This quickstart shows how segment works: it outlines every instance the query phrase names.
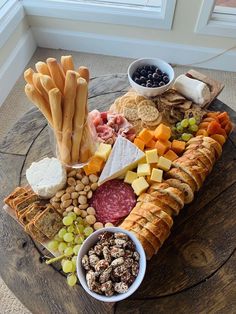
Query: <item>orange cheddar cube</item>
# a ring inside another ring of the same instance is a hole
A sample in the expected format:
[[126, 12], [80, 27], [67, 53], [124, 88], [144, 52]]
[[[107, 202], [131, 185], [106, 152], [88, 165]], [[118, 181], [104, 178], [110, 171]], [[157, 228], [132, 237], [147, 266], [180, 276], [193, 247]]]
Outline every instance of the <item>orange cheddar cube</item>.
[[180, 154], [185, 150], [185, 143], [184, 141], [174, 140], [173, 141], [171, 147], [171, 148], [175, 153], [179, 155]]
[[135, 138], [134, 140], [134, 144], [141, 150], [143, 151], [145, 146], [145, 143], [139, 138]]
[[87, 171], [91, 173], [96, 173], [101, 171], [103, 167], [104, 163], [104, 162], [103, 158], [102, 158], [98, 156], [92, 156], [87, 166]]
[[91, 174], [93, 174], [93, 172], [92, 172], [88, 169], [88, 165], [85, 165], [83, 168], [84, 171], [87, 176]]
[[155, 130], [154, 133], [156, 139], [164, 141], [170, 140], [169, 139], [171, 136], [171, 131], [170, 127], [167, 126], [161, 123]]
[[152, 139], [146, 144], [146, 148], [151, 148], [149, 149], [155, 148], [155, 146], [156, 142]]
[[165, 142], [161, 141], [157, 141], [155, 145], [155, 147], [157, 150], [158, 155], [163, 156], [168, 149], [168, 146]]
[[153, 135], [148, 129], [147, 129], [145, 128], [141, 130], [138, 136], [139, 140], [140, 138], [146, 145], [151, 139], [152, 141]]
[[173, 161], [178, 158], [178, 155], [172, 150], [168, 150], [164, 155], [164, 157], [172, 161]]

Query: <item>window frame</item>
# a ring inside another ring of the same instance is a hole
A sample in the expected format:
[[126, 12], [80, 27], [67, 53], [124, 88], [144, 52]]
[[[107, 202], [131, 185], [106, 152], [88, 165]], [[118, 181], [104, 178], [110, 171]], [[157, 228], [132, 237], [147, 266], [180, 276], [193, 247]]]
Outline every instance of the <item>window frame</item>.
[[227, 13], [220, 12], [219, 6], [216, 6], [216, 9], [214, 13], [215, 4], [215, 0], [204, 0], [200, 9], [198, 18], [194, 32], [206, 35], [212, 35], [225, 37], [236, 38], [236, 15], [229, 13], [233, 11], [228, 8], [226, 9]]
[[38, 0], [21, 0], [27, 15], [47, 17], [90, 22], [96, 22], [121, 25], [125, 25], [149, 28], [154, 28], [170, 30], [171, 29], [175, 10], [176, 0], [162, 0], [162, 4], [161, 9], [157, 9], [149, 8], [145, 9], [124, 7], [120, 6], [110, 6], [93, 3], [89, 4], [77, 2], [71, 2], [69, 6], [67, 1], [63, 0], [52, 1], [46, 0], [36, 1]]

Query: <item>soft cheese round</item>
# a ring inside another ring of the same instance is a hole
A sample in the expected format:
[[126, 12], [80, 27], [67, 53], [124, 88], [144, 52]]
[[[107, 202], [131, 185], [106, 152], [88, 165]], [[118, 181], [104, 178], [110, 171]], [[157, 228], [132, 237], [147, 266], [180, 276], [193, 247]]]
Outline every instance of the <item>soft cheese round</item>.
[[26, 176], [27, 180], [34, 192], [43, 198], [49, 198], [53, 197], [56, 193], [58, 191], [64, 187], [66, 183], [67, 177], [66, 169], [58, 159], [54, 158], [47, 158], [49, 157], [43, 159], [38, 162], [33, 162], [30, 167], [26, 171]]

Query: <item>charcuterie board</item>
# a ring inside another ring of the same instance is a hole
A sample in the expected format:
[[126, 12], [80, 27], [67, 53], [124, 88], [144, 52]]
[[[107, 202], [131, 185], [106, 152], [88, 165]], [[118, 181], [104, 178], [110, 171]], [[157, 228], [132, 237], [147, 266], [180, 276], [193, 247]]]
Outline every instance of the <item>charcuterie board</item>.
[[[155, 304], [154, 300], [158, 298], [157, 304], [162, 304], [164, 308], [168, 309], [171, 299], [175, 300], [174, 294], [178, 292], [187, 300], [189, 291], [203, 284], [205, 279], [218, 273], [224, 264], [229, 265], [232, 258], [233, 246], [233, 231], [232, 216], [222, 216], [222, 207], [225, 212], [229, 205], [234, 207], [234, 184], [236, 180], [234, 171], [235, 161], [234, 133], [231, 134], [231, 140], [225, 144], [222, 157], [217, 163], [213, 171], [205, 183], [203, 188], [199, 191], [195, 200], [190, 206], [186, 207], [175, 220], [174, 226], [170, 237], [159, 252], [149, 263], [146, 278], [140, 288], [132, 298], [142, 306], [143, 310], [148, 310], [149, 304]], [[19, 177], [22, 185], [26, 183], [24, 171], [28, 168], [33, 161], [40, 159], [51, 154], [48, 144], [48, 131], [43, 119], [37, 111], [33, 110], [28, 114], [32, 119], [24, 118], [29, 123], [20, 123], [13, 132], [15, 137], [9, 135], [9, 139], [4, 142], [1, 147], [4, 172], [9, 173], [9, 163], [4, 157], [4, 151], [9, 155], [8, 160], [15, 161], [18, 166], [22, 166], [23, 172], [12, 169], [10, 181], [12, 185], [7, 184], [4, 190], [5, 196], [13, 186], [17, 185]], [[105, 96], [101, 92], [101, 80], [92, 80], [90, 92], [92, 97], [89, 105], [93, 104], [101, 110], [99, 104], [110, 104], [119, 96], [123, 95], [128, 88], [125, 76], [119, 75], [112, 78], [103, 77], [102, 81], [109, 81], [109, 87], [117, 84], [117, 89], [112, 89], [107, 95], [107, 88], [103, 87]], [[32, 127], [32, 123], [36, 123], [39, 127], [34, 129], [35, 134], [28, 140], [21, 136], [21, 132]], [[126, 309], [133, 300], [128, 300], [118, 305], [117, 311]], [[220, 101], [213, 103], [212, 110], [224, 110]], [[18, 233], [22, 234], [19, 229], [5, 223], [10, 229], [16, 229], [12, 234]], [[25, 141], [17, 146], [13, 142], [18, 139]], [[103, 305], [97, 304], [93, 301], [97, 308], [102, 312]], [[194, 307], [186, 301], [186, 308], [190, 310]], [[152, 301], [144, 302], [136, 300], [151, 298]], [[48, 294], [57, 299], [59, 305], [59, 299], [53, 292]], [[38, 249], [45, 256], [45, 251], [37, 244]], [[230, 296], [226, 293], [224, 298], [230, 303]], [[69, 304], [64, 304], [64, 310], [71, 309]], [[197, 299], [193, 299], [195, 306], [200, 306]], [[205, 296], [199, 291], [199, 296], [204, 300]], [[230, 117], [234, 119], [234, 113], [230, 110]], [[226, 241], [230, 244], [226, 247], [222, 244]], [[46, 274], [38, 274], [42, 279]], [[75, 297], [69, 296], [73, 302]], [[226, 198], [228, 205], [224, 203]], [[173, 260], [175, 260], [175, 264], [173, 268]], [[31, 303], [25, 299], [25, 303]], [[39, 119], [33, 118], [38, 115]], [[166, 299], [161, 296], [168, 296]], [[21, 277], [18, 272], [17, 276]]]

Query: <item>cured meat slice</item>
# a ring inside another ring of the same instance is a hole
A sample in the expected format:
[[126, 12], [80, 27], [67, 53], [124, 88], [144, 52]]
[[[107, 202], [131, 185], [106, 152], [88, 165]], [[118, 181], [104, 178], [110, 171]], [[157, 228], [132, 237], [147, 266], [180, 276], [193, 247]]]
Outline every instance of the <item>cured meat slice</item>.
[[127, 216], [134, 207], [136, 203], [136, 199], [135, 195], [131, 186], [123, 182], [122, 180], [115, 179], [106, 182], [99, 187], [95, 192], [91, 200], [90, 205], [95, 208], [97, 221], [104, 223], [110, 222], [116, 225], [124, 218]]

